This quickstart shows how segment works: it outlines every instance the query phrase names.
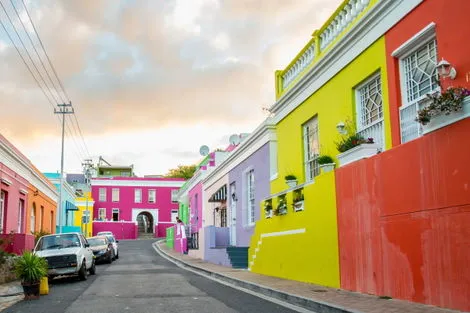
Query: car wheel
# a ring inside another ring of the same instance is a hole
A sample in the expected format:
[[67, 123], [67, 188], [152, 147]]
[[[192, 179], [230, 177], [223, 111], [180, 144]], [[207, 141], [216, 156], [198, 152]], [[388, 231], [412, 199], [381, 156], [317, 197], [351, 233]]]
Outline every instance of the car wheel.
[[87, 280], [87, 273], [86, 266], [86, 262], [87, 261], [83, 260], [82, 265], [79, 271], [78, 275], [80, 280], [85, 281], [83, 280]]
[[113, 260], [113, 258], [112, 254], [109, 254], [108, 258], [107, 263], [111, 264]]
[[96, 269], [95, 262], [94, 259], [91, 267], [89, 271], [90, 275], [95, 275], [96, 273]]

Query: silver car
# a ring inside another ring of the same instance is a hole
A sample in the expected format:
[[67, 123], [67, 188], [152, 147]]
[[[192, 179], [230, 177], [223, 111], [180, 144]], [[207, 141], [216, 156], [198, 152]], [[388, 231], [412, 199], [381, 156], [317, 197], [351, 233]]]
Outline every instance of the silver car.
[[81, 280], [86, 280], [88, 272], [93, 276], [96, 272], [95, 261], [93, 253], [87, 241], [81, 233], [62, 233], [43, 236], [39, 239], [33, 252], [38, 256], [45, 258], [48, 264], [48, 275], [51, 280], [54, 276], [66, 275], [78, 275]]

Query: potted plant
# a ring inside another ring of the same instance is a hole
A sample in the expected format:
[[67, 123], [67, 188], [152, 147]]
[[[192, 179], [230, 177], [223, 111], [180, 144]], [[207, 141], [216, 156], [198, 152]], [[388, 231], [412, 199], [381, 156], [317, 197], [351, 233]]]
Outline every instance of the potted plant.
[[278, 200], [278, 204], [276, 210], [276, 215], [283, 215], [287, 214], [287, 205], [285, 197], [280, 197]]
[[298, 191], [294, 192], [293, 206], [295, 212], [304, 210], [304, 196], [302, 192], [300, 191]]
[[38, 299], [40, 292], [40, 282], [41, 278], [47, 275], [48, 266], [47, 261], [43, 258], [36, 255], [29, 251], [25, 251], [22, 256], [20, 256], [16, 259], [15, 266], [15, 272], [18, 278], [21, 279], [21, 283], [24, 291], [25, 299]]
[[470, 90], [463, 87], [450, 87], [441, 93], [437, 92], [427, 95], [429, 103], [417, 112], [416, 121], [423, 125], [423, 129], [424, 133], [437, 129], [455, 122], [470, 115]]
[[297, 179], [295, 175], [290, 174], [285, 176], [286, 184], [291, 188], [295, 187], [296, 185], [297, 187]]
[[322, 155], [318, 157], [317, 161], [320, 167], [324, 173], [332, 171], [334, 169], [335, 165], [334, 161], [332, 157], [328, 155]]
[[264, 202], [264, 206], [265, 216], [267, 218], [271, 218], [272, 216], [272, 204], [271, 200], [267, 200]]

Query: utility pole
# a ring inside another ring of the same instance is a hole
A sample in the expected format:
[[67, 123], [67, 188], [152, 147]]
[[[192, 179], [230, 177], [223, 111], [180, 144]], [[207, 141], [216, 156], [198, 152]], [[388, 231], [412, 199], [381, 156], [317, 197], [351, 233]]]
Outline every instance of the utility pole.
[[61, 162], [60, 181], [59, 204], [59, 233], [62, 233], [62, 220], [63, 202], [62, 204], [63, 196], [63, 179], [64, 157], [64, 145], [65, 123], [65, 114], [74, 114], [74, 110], [72, 106], [71, 102], [67, 104], [57, 104], [58, 108], [55, 108], [54, 111], [55, 114], [62, 114], [62, 130], [61, 153]]
[[[91, 168], [93, 167], [91, 159], [85, 159], [83, 164], [82, 162], [82, 164], [84, 171], [85, 178], [85, 182], [87, 186], [87, 188], [90, 188]], [[85, 236], [88, 236], [88, 225], [90, 221], [90, 213], [88, 209], [88, 191], [87, 189], [85, 194], [86, 202], [86, 209], [85, 211], [87, 212], [84, 220], [85, 222]]]

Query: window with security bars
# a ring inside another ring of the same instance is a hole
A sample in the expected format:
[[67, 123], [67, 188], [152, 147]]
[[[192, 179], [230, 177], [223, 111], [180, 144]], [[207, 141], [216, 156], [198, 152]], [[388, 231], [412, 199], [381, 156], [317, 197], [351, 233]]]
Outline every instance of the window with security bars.
[[254, 224], [255, 220], [255, 185], [254, 170], [250, 170], [246, 175], [247, 189], [247, 199], [248, 203], [247, 208], [247, 224], [249, 225]]
[[438, 80], [436, 68], [437, 62], [437, 41], [433, 39], [418, 47], [410, 54], [400, 60], [400, 72], [402, 83], [402, 105], [400, 109], [400, 120], [401, 136], [402, 144], [421, 136], [421, 128], [419, 123], [415, 120], [418, 110], [427, 104], [427, 99], [426, 95], [439, 90]]
[[318, 120], [317, 116], [313, 117], [313, 118], [303, 125], [304, 149], [304, 163], [306, 175], [306, 181], [312, 181], [314, 177], [319, 175], [320, 173], [319, 165], [317, 160], [320, 154], [319, 150], [320, 144], [319, 146], [318, 124]]
[[357, 100], [356, 104], [357, 118], [357, 133], [366, 139], [369, 138], [373, 138], [374, 142], [380, 145], [384, 150], [384, 129], [383, 106], [383, 102], [380, 73], [373, 77], [357, 88], [356, 93]]

